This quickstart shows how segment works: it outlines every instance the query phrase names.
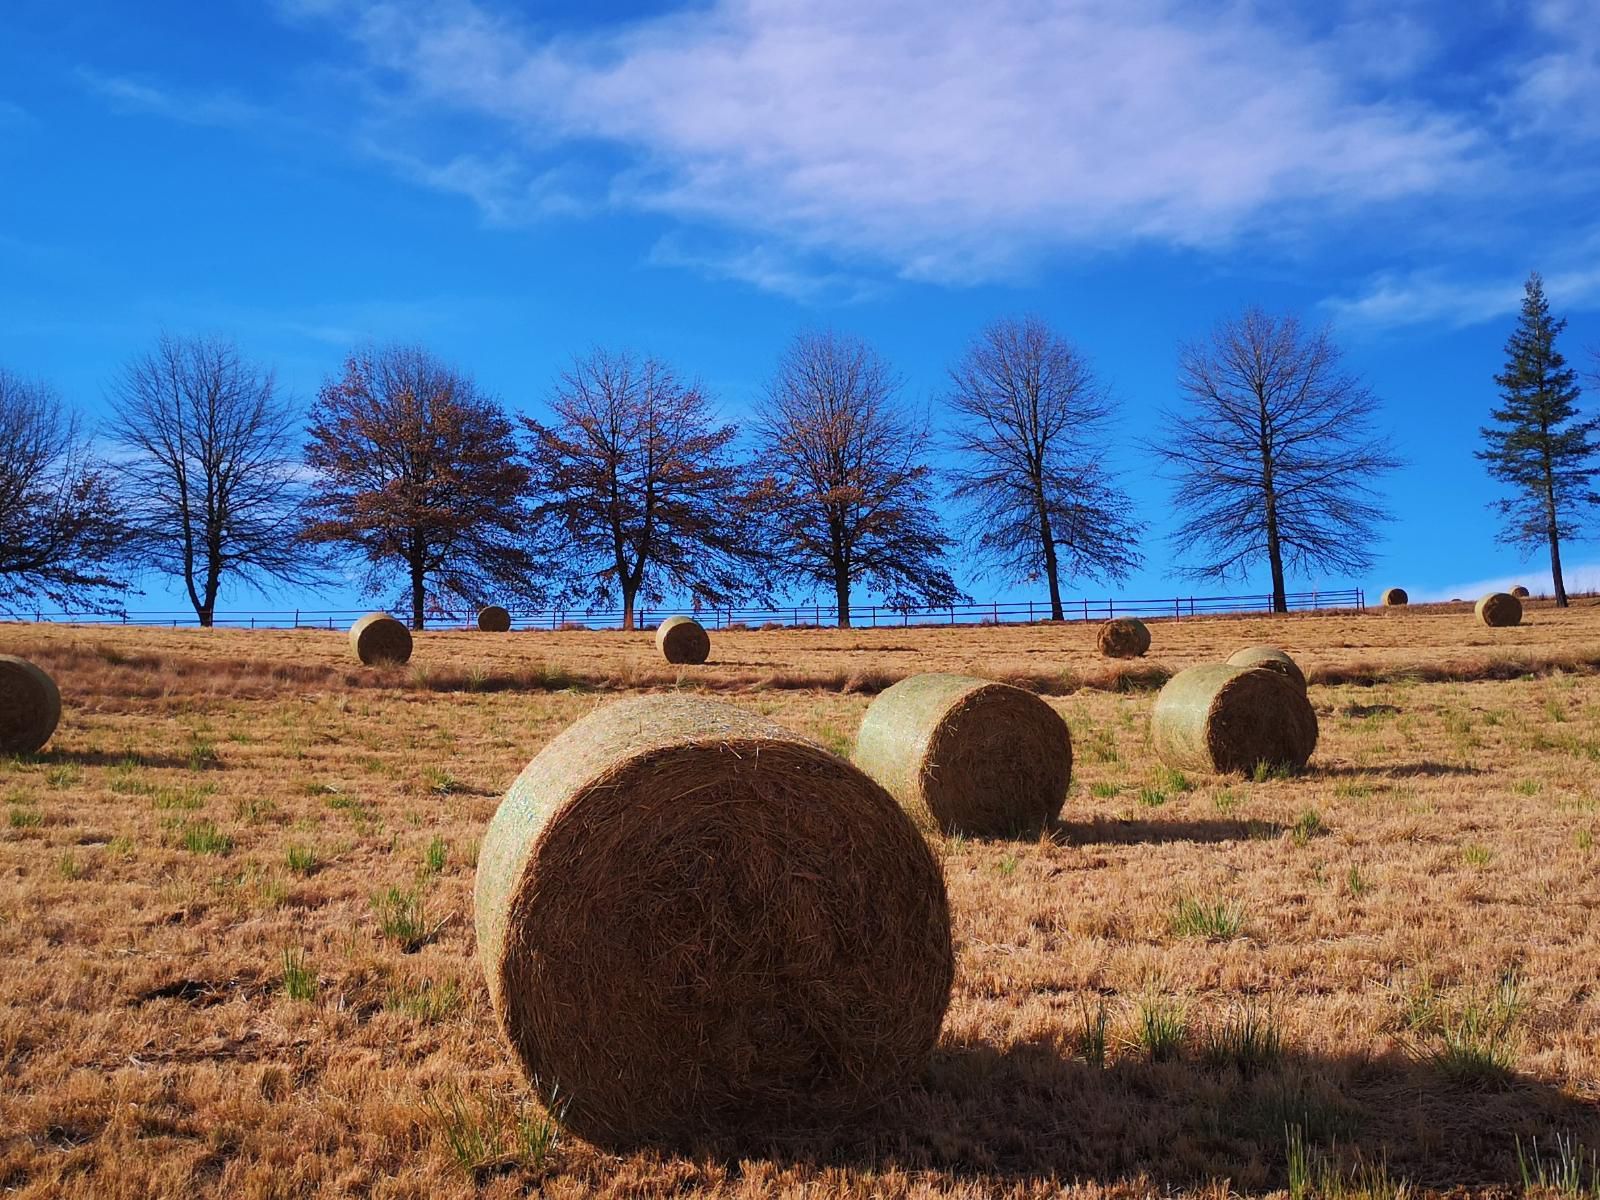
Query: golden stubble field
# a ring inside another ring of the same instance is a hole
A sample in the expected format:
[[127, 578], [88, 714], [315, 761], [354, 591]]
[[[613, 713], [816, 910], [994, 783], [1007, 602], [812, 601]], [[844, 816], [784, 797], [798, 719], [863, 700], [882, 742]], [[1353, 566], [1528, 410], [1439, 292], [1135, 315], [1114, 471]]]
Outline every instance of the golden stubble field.
[[[1559, 1139], [1587, 1157], [1600, 1143], [1600, 609], [1583, 601], [1567, 613], [1534, 606], [1522, 628], [1489, 631], [1461, 610], [1161, 622], [1150, 658], [1121, 671], [1094, 655], [1092, 626], [756, 632], [716, 635], [711, 665], [678, 671], [656, 661], [647, 633], [421, 634], [411, 667], [369, 672], [351, 664], [342, 633], [0, 626], [0, 651], [32, 656], [61, 683], [67, 715], [44, 755], [0, 762], [0, 1189], [22, 1196], [1014, 1195], [1270, 1192], [1391, 1196], [1402, 1190], [1520, 1194], [1522, 1166], [1556, 1166]], [[607, 698], [645, 688], [708, 687], [844, 751], [875, 689], [928, 668], [967, 670], [1035, 685], [1069, 720], [1078, 756], [1064, 824], [1040, 842], [941, 842], [954, 913], [959, 969], [941, 1044], [924, 1080], [863, 1126], [801, 1130], [783, 1144], [611, 1155], [556, 1132], [523, 1086], [495, 1029], [472, 945], [471, 894], [476, 845], [504, 787], [554, 732]], [[1155, 763], [1145, 729], [1154, 676], [1264, 639], [1285, 646], [1309, 668], [1322, 742], [1307, 774], [1258, 782], [1177, 775]]]

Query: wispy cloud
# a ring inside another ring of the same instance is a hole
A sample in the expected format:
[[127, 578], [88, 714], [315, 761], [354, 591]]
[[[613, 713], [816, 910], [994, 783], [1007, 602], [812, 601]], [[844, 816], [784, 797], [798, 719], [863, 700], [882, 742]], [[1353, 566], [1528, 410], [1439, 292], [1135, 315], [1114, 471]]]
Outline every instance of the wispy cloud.
[[82, 84], [93, 93], [102, 96], [120, 111], [152, 115], [192, 125], [231, 128], [251, 126], [271, 119], [270, 110], [227, 93], [203, 94], [177, 91], [149, 82], [125, 76], [104, 74], [83, 67], [76, 73]]
[[817, 260], [790, 253], [782, 247], [758, 242], [730, 242], [726, 239], [695, 241], [679, 231], [660, 237], [646, 258], [651, 265], [692, 269], [712, 278], [738, 281], [804, 304], [839, 303], [859, 303], [882, 293], [883, 286], [870, 278], [835, 269]]
[[[1503, 574], [1443, 586], [1413, 590], [1410, 598], [1415, 602], [1430, 602], [1454, 599], [1474, 601], [1486, 594], [1497, 591], [1508, 591], [1515, 585], [1527, 586], [1535, 597], [1553, 595], [1553, 581], [1548, 567], [1531, 567], [1526, 571]], [[1563, 580], [1568, 594], [1600, 592], [1600, 563], [1566, 563], [1563, 567]]]
[[[1526, 272], [1493, 280], [1459, 280], [1436, 269], [1405, 274], [1384, 274], [1374, 279], [1353, 295], [1327, 299], [1323, 306], [1341, 327], [1361, 329], [1398, 329], [1429, 324], [1465, 327], [1505, 317], [1520, 310]], [[1600, 257], [1593, 257], [1583, 266], [1547, 274], [1544, 281], [1547, 294], [1558, 310], [1600, 309]]]

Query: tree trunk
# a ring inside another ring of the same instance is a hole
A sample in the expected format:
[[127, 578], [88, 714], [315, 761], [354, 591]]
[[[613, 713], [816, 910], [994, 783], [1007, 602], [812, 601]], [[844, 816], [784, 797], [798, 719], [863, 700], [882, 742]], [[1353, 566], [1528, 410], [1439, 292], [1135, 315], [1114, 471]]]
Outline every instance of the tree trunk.
[[623, 609], [621, 625], [623, 631], [632, 631], [635, 627], [635, 607], [636, 589], [630, 588], [625, 581], [622, 588], [623, 598]]
[[1045, 562], [1045, 570], [1051, 608], [1051, 620], [1062, 621], [1064, 616], [1059, 583], [1059, 567], [1049, 517], [1041, 496], [1036, 496], [1038, 503], [1040, 533]]
[[424, 601], [425, 597], [424, 572], [420, 565], [413, 564], [411, 570], [411, 626], [413, 630], [420, 631], [424, 629]]
[[850, 608], [850, 584], [847, 570], [836, 565], [835, 576], [837, 612], [837, 628], [847, 628], [851, 627]]
[[1568, 606], [1568, 599], [1565, 590], [1560, 556], [1558, 532], [1553, 521], [1548, 529], [1551, 570], [1556, 607], [1564, 608]]
[[1284, 570], [1275, 505], [1275, 497], [1269, 493], [1266, 508], [1266, 522], [1267, 544], [1272, 583], [1272, 610], [1277, 613], [1288, 613]]

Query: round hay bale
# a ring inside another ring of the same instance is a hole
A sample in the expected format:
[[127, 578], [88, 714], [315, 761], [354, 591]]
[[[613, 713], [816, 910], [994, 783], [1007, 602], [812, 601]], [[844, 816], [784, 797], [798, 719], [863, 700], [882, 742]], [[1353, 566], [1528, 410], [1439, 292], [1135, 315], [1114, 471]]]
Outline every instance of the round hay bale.
[[978, 836], [1037, 836], [1061, 811], [1071, 778], [1072, 750], [1069, 729], [1056, 710], [1034, 693], [1010, 685], [954, 674], [923, 674], [902, 680], [881, 693], [871, 704], [859, 727], [854, 762], [886, 788], [923, 827]]
[[1493, 627], [1506, 627], [1519, 625], [1522, 617], [1522, 604], [1520, 599], [1512, 593], [1496, 592], [1484, 596], [1477, 601], [1475, 607], [1475, 614], [1483, 624]]
[[409, 660], [414, 647], [410, 630], [401, 622], [386, 613], [374, 612], [362, 617], [353, 624], [350, 631], [351, 646], [363, 665], [404, 664]]
[[682, 616], [672, 616], [661, 622], [656, 631], [656, 646], [667, 662], [675, 664], [702, 664], [708, 660], [710, 649], [710, 640], [706, 630], [695, 620]]
[[1258, 645], [1241, 649], [1226, 659], [1227, 665], [1264, 668], [1281, 674], [1295, 684], [1302, 693], [1306, 691], [1307, 683], [1304, 673], [1295, 661], [1282, 649], [1269, 645]]
[[1318, 728], [1316, 715], [1305, 694], [1286, 674], [1258, 666], [1211, 664], [1188, 668], [1172, 678], [1158, 695], [1151, 716], [1152, 735], [1158, 758], [1170, 767], [1220, 773], [1250, 773], [1260, 764], [1298, 769], [1304, 766], [1316, 746]]
[[498, 605], [490, 605], [480, 610], [477, 617], [477, 626], [480, 631], [499, 633], [508, 632], [511, 628], [511, 615], [507, 609]]
[[53, 733], [61, 716], [61, 698], [56, 684], [46, 672], [28, 660], [10, 655], [0, 655], [0, 754], [30, 754], [42, 749]]
[[1129, 658], [1143, 656], [1151, 646], [1151, 637], [1148, 627], [1140, 620], [1125, 617], [1109, 620], [1100, 626], [1097, 637], [1097, 648], [1103, 656], [1117, 658]]
[[548, 1101], [567, 1104], [566, 1124], [593, 1141], [621, 1145], [777, 1129], [812, 1115], [828, 1121], [861, 1109], [919, 1072], [936, 1042], [954, 976], [949, 911], [940, 865], [913, 824], [886, 791], [849, 763], [763, 717], [717, 701], [682, 695], [650, 695], [605, 705], [562, 732], [528, 764], [507, 793], [482, 839], [475, 889], [476, 939], [494, 1010], [524, 1070]]
[[1383, 591], [1381, 595], [1381, 603], [1383, 607], [1399, 607], [1408, 605], [1409, 601], [1408, 593], [1402, 588], [1392, 587]]
[[1528, 588], [1522, 585], [1518, 585], [1511, 588], [1510, 595], [1518, 599], [1524, 599], [1529, 597], [1530, 593]]

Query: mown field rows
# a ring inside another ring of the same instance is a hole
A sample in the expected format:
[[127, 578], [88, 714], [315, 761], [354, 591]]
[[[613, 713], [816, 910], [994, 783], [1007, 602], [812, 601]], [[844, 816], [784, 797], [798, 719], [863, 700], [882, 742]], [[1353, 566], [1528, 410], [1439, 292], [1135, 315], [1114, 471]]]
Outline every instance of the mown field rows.
[[[1488, 631], [1458, 611], [1159, 623], [1154, 650], [1117, 685], [1084, 627], [721, 634], [708, 667], [678, 671], [654, 660], [647, 634], [421, 634], [412, 667], [372, 673], [351, 665], [339, 634], [0, 627], [0, 650], [32, 656], [58, 677], [68, 712], [47, 753], [0, 764], [0, 1138], [0, 1186], [31, 1196], [348, 1195], [986, 1195], [1300, 1189], [1521, 1191], [1520, 1157], [1553, 1161], [1558, 1138], [1600, 1149], [1600, 789], [1600, 608], [1535, 609], [1521, 628]], [[955, 992], [938, 1053], [924, 1081], [864, 1126], [801, 1130], [782, 1145], [611, 1155], [556, 1132], [524, 1088], [496, 1031], [473, 950], [471, 894], [477, 843], [504, 787], [552, 734], [611, 695], [645, 687], [712, 687], [845, 753], [876, 687], [923, 669], [962, 669], [1034, 682], [1070, 722], [1078, 758], [1063, 824], [1038, 842], [941, 840], [959, 953]], [[1286, 645], [1310, 670], [1322, 738], [1310, 772], [1257, 782], [1182, 775], [1159, 767], [1148, 745], [1149, 678], [1259, 639]]]

